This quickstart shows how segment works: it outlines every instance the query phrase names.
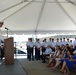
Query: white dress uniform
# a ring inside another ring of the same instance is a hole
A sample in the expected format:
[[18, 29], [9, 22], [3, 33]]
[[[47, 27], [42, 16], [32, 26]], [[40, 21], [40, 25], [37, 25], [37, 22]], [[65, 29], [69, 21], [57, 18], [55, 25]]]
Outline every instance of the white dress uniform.
[[56, 42], [52, 42], [52, 47], [55, 47], [56, 46]]
[[42, 45], [44, 48], [47, 48], [48, 44], [47, 42], [43, 42]]
[[60, 48], [62, 46], [63, 42], [61, 40], [60, 43]]
[[34, 43], [32, 42], [30, 42], [28, 43], [30, 47], [33, 47], [34, 45]]
[[34, 43], [29, 41], [26, 43], [27, 46], [32, 47], [34, 46]]
[[60, 42], [58, 40], [56, 43], [57, 46], [60, 46]]
[[36, 46], [35, 51], [35, 58], [36, 60], [40, 60], [40, 51], [41, 43], [39, 42], [35, 42], [35, 48]]
[[70, 42], [68, 41], [65, 43], [68, 44], [70, 47]]
[[68, 43], [66, 41], [62, 41], [62, 44], [65, 45]]
[[48, 42], [44, 42], [41, 44], [42, 48], [42, 53], [43, 55], [43, 51], [44, 53], [46, 49], [48, 44], [46, 43]]
[[26, 44], [26, 46], [29, 46], [29, 42], [30, 44], [29, 40]]
[[73, 45], [73, 43], [71, 42], [69, 42], [69, 46]]
[[41, 46], [41, 43], [39, 42], [35, 42], [35, 46], [38, 48], [42, 47]]
[[76, 39], [73, 43], [73, 47], [74, 46], [76, 45]]
[[52, 42], [50, 41], [48, 41], [47, 44], [51, 46], [52, 46]]
[[29, 46], [28, 52], [28, 56], [29, 62], [31, 59], [31, 57], [33, 61], [34, 59], [33, 49], [34, 43], [30, 41], [28, 43], [27, 41], [27, 46]]

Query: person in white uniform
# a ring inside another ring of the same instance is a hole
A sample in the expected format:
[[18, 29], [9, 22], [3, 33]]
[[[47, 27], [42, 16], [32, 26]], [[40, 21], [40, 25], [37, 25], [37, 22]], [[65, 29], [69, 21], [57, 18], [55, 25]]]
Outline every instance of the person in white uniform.
[[51, 48], [52, 42], [52, 38], [49, 38], [49, 42], [48, 40], [47, 44], [50, 45]]
[[28, 38], [28, 40], [26, 44], [27, 50], [27, 59], [29, 59], [29, 50], [30, 46], [29, 48], [30, 38]]
[[62, 43], [64, 45], [68, 44], [67, 43], [65, 39], [64, 37]]
[[76, 37], [73, 43], [73, 46], [76, 46]]
[[60, 46], [61, 48], [63, 44], [62, 39], [61, 37], [60, 39]]
[[73, 43], [71, 39], [70, 42], [70, 46], [74, 44]]
[[41, 45], [39, 39], [36, 39], [35, 46], [35, 58], [36, 60], [40, 60], [40, 49]]
[[67, 42], [66, 42], [70, 47], [70, 42], [69, 38], [67, 38]]
[[32, 42], [32, 38], [29, 38], [29, 42], [27, 44], [28, 49], [29, 47], [28, 52], [28, 57], [30, 58], [28, 58], [30, 62], [31, 59], [34, 60], [33, 49], [34, 43]]
[[56, 46], [60, 46], [59, 38], [57, 38], [56, 45]]
[[52, 46], [51, 44], [52, 51], [55, 51], [56, 42], [54, 42], [54, 38], [52, 38]]
[[46, 39], [44, 39], [42, 45], [42, 53], [45, 52], [46, 49], [48, 44], [47, 45]]

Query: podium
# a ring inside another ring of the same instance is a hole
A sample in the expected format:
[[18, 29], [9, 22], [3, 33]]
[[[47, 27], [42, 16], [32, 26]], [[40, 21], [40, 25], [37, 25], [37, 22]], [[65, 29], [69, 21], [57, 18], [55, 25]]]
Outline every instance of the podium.
[[14, 48], [13, 37], [9, 37], [11, 38], [4, 39], [4, 48], [5, 52], [4, 50], [5, 56], [5, 63], [6, 65], [10, 65], [14, 64]]

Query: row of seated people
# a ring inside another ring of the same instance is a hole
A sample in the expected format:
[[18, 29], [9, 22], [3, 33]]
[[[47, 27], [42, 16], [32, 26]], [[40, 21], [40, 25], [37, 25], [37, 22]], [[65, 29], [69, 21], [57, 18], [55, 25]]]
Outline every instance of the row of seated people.
[[[50, 56], [49, 63], [46, 65], [49, 67], [51, 67], [51, 70], [57, 70], [55, 69], [59, 66], [62, 66], [60, 68], [60, 72], [63, 73], [66, 69], [66, 75], [70, 75], [70, 70], [75, 70], [74, 65], [76, 65], [76, 50], [74, 50], [74, 48], [69, 46], [68, 43], [67, 45], [62, 47], [58, 46], [56, 46], [56, 49], [54, 53], [51, 53], [51, 58]], [[42, 58], [43, 56], [43, 58], [44, 63], [47, 56], [47, 54], [43, 54]]]

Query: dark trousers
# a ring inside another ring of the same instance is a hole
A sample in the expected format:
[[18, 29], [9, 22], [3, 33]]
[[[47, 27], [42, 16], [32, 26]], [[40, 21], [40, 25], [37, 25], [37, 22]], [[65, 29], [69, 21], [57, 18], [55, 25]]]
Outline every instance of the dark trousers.
[[4, 55], [4, 51], [5, 50], [1, 49], [1, 61], [3, 59]]
[[36, 48], [35, 48], [35, 58], [36, 60], [40, 60], [40, 49]]
[[28, 46], [27, 48], [27, 59], [29, 59], [29, 52], [30, 48]]
[[55, 51], [55, 48], [53, 46], [52, 51], [56, 52]]
[[46, 61], [45, 62], [46, 56], [51, 56], [48, 54], [43, 54], [42, 57], [43, 62], [45, 63]]
[[42, 53], [44, 53], [46, 49], [47, 48], [42, 47]]
[[37, 48], [35, 48], [35, 59], [37, 59]]
[[34, 48], [29, 48], [28, 53], [29, 60], [32, 60], [30, 59], [34, 60], [33, 49]]

